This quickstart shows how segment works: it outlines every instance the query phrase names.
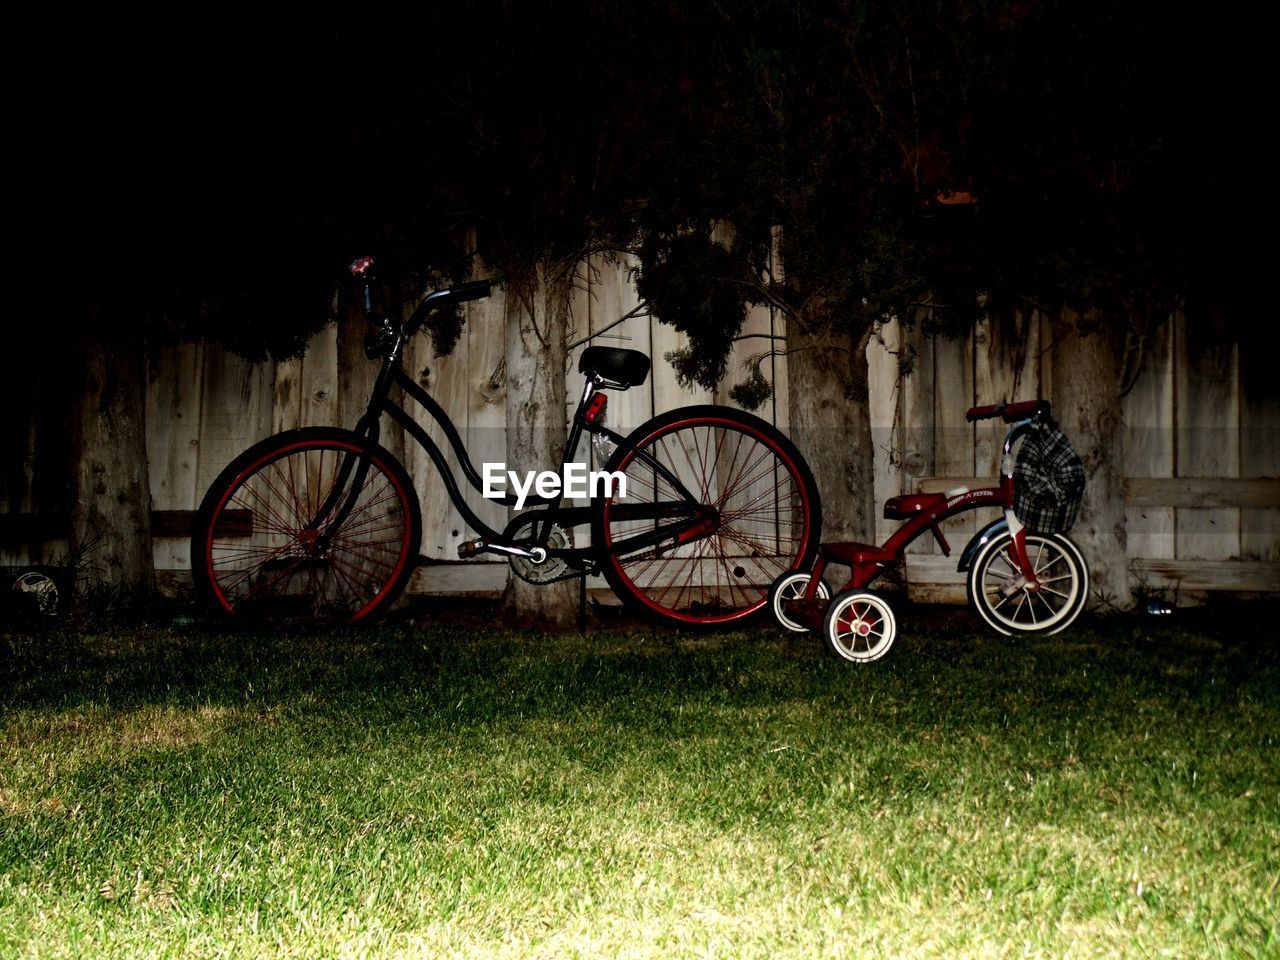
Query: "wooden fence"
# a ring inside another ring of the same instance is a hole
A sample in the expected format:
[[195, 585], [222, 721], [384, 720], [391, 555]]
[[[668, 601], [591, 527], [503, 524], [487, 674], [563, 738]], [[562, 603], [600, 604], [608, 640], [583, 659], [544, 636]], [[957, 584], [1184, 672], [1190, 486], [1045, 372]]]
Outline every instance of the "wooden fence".
[[[1247, 356], [1178, 318], [1169, 323], [1144, 357], [1142, 374], [1123, 403], [1128, 550], [1134, 578], [1193, 597], [1205, 590], [1280, 591], [1280, 390], [1268, 380], [1264, 357]], [[177, 588], [188, 578], [188, 544], [180, 524], [221, 469], [246, 446], [272, 433], [297, 426], [355, 423], [374, 365], [352, 362], [334, 325], [315, 336], [302, 359], [253, 365], [207, 343], [159, 350], [149, 372], [146, 418], [154, 509], [159, 513], [154, 558], [164, 581]], [[1004, 427], [998, 423], [968, 424], [963, 415], [970, 404], [1050, 395], [1050, 325], [1033, 316], [1011, 331], [983, 322], [962, 339], [931, 338], [918, 329], [886, 325], [869, 349], [876, 502], [900, 493], [955, 485], [956, 478], [992, 477], [997, 470]], [[574, 341], [603, 330], [594, 342], [636, 348], [654, 358], [654, 374], [643, 387], [610, 396], [609, 425], [624, 432], [656, 413], [692, 403], [728, 402], [728, 389], [746, 375], [746, 362], [767, 350], [769, 341], [756, 337], [736, 343], [725, 384], [715, 392], [681, 387], [663, 356], [683, 344], [675, 330], [641, 315], [610, 326], [637, 304], [625, 265], [593, 260], [582, 268], [573, 308]], [[504, 460], [503, 303], [501, 290], [488, 300], [469, 303], [463, 337], [450, 357], [436, 358], [425, 336], [408, 350], [406, 366], [451, 413], [476, 462]], [[410, 589], [461, 592], [498, 589], [506, 566], [478, 560], [457, 565], [457, 545], [470, 536], [434, 475], [426, 455], [411, 443], [404, 460], [423, 497], [423, 555], [442, 563], [421, 568]], [[65, 533], [49, 523], [32, 525], [30, 495], [10, 490], [0, 504], [0, 565], [47, 562], [65, 554]], [[954, 557], [944, 558], [929, 539], [912, 546], [906, 578], [920, 599], [963, 600]], [[771, 356], [762, 365], [776, 390], [760, 413], [787, 431], [786, 356]], [[951, 522], [944, 531], [957, 553], [982, 519], [970, 514]], [[758, 308], [749, 317], [745, 334], [782, 334], [782, 319]], [[41, 457], [42, 439], [34, 424], [23, 436], [20, 454], [29, 476]], [[471, 504], [490, 524], [501, 526], [503, 510], [473, 494]], [[575, 366], [580, 346], [572, 353], [566, 409], [572, 409], [580, 388]], [[394, 452], [405, 451], [397, 430], [383, 437]], [[894, 524], [880, 519], [877, 534], [887, 536]]]

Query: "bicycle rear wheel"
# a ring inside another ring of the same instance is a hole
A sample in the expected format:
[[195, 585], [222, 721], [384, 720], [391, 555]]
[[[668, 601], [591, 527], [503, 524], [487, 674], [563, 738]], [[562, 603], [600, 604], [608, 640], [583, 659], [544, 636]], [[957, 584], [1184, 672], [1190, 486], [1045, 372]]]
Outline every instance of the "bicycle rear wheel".
[[297, 619], [356, 623], [386, 609], [402, 591], [411, 574], [421, 541], [421, 512], [411, 481], [400, 464], [380, 445], [369, 451], [366, 469], [360, 470], [365, 441], [356, 433], [332, 428], [307, 428], [272, 436], [246, 451], [219, 475], [202, 501], [192, 539], [192, 571], [198, 594], [212, 606], [239, 619]]
[[[619, 598], [660, 620], [682, 626], [720, 626], [738, 623], [765, 609], [771, 584], [784, 572], [809, 568], [820, 539], [821, 507], [813, 475], [794, 445], [768, 422], [729, 407], [697, 406], [662, 415], [637, 428], [614, 453], [604, 469], [623, 475], [626, 491], [596, 501], [592, 538], [600, 553], [601, 571]], [[716, 511], [714, 530], [682, 544], [672, 538], [642, 549], [628, 550], [627, 540], [672, 524], [672, 520], [638, 519], [627, 507], [687, 500], [683, 492], [641, 455], [641, 451], [661, 464], [697, 502]]]

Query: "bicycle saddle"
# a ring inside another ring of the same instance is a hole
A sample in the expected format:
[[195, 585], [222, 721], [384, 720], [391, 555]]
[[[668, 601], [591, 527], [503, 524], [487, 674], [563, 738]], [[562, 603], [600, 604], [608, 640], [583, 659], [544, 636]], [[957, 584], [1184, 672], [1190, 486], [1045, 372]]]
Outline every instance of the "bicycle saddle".
[[642, 384], [646, 379], [651, 367], [650, 357], [638, 351], [598, 346], [592, 346], [583, 351], [578, 366], [579, 372], [609, 381], [617, 388], [624, 389]]

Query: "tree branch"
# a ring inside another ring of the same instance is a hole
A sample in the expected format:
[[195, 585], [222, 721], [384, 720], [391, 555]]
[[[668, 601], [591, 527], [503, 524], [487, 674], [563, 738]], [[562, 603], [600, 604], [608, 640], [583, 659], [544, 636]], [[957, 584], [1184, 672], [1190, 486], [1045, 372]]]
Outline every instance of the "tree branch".
[[592, 333], [587, 336], [568, 345], [565, 350], [570, 351], [620, 325], [630, 319], [640, 316], [651, 316], [647, 301], [642, 301], [640, 304], [599, 330]]

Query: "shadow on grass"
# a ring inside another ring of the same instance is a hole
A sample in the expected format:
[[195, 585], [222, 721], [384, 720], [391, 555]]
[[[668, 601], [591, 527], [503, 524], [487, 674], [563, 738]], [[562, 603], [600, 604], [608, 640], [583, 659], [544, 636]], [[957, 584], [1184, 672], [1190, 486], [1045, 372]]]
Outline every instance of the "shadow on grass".
[[269, 709], [345, 704], [367, 717], [426, 719], [446, 708], [453, 722], [487, 723], [511, 716], [552, 716], [576, 708], [609, 709], [613, 704], [643, 721], [645, 709], [665, 713], [687, 703], [755, 708], [796, 700], [843, 707], [860, 701], [923, 724], [992, 726], [1028, 709], [1113, 710], [1117, 703], [1145, 697], [1210, 705], [1246, 697], [1274, 700], [1280, 672], [1280, 648], [1273, 639], [1276, 604], [1210, 608], [1161, 620], [1115, 617], [1083, 624], [1065, 635], [1042, 638], [1005, 638], [979, 631], [964, 614], [927, 608], [904, 609], [899, 619], [903, 634], [887, 659], [868, 666], [851, 666], [823, 658], [816, 638], [786, 636], [768, 627], [705, 636], [646, 630], [546, 636], [452, 625], [422, 627], [406, 622], [367, 629], [297, 630], [271, 633], [197, 622], [181, 627], [115, 623], [98, 630], [50, 628], [0, 635], [0, 706], [63, 710], [89, 704], [121, 709], [158, 704]]

